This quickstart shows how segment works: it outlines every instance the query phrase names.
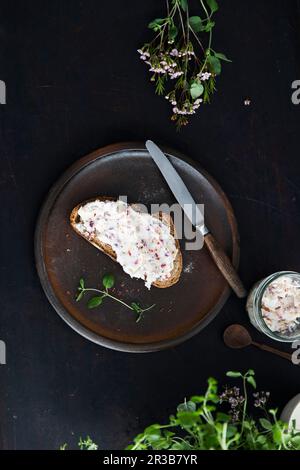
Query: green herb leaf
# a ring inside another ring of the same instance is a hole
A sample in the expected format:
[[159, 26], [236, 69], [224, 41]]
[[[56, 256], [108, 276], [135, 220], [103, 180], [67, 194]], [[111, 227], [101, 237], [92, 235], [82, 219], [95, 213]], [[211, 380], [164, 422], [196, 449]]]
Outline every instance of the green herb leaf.
[[261, 435], [259, 435], [256, 440], [259, 444], [264, 445], [266, 443], [267, 439], [265, 436]]
[[300, 435], [298, 435], [296, 436], [291, 438], [291, 442], [293, 446], [297, 449], [300, 449]]
[[179, 0], [180, 5], [183, 10], [184, 11], [186, 12], [188, 7], [188, 3], [187, 0]]
[[211, 11], [211, 13], [213, 13], [217, 11], [219, 7], [218, 8], [218, 4], [216, 0], [206, 0], [206, 2], [209, 7]]
[[276, 421], [276, 417], [278, 410], [276, 409], [269, 409], [269, 413], [273, 416], [275, 421]]
[[221, 422], [229, 422], [231, 419], [231, 417], [226, 414], [222, 412], [218, 412], [216, 418], [217, 416], [217, 420]]
[[253, 376], [248, 376], [246, 379], [249, 384], [253, 386], [253, 388], [256, 388], [256, 382]]
[[280, 445], [282, 442], [282, 431], [279, 425], [277, 423], [274, 427], [273, 425], [273, 436], [274, 442], [278, 445]]
[[211, 377], [209, 377], [207, 381], [210, 388], [211, 389], [215, 389], [216, 391], [217, 381], [215, 378]]
[[214, 52], [215, 57], [216, 57], [221, 60], [228, 62], [232, 62], [231, 60], [227, 58], [225, 54], [221, 53]]
[[173, 41], [176, 37], [178, 33], [178, 31], [177, 27], [173, 24], [169, 27], [169, 40], [172, 40]]
[[229, 424], [227, 428], [227, 438], [230, 438], [237, 435], [237, 432], [238, 430], [236, 426], [232, 425]]
[[242, 377], [242, 374], [239, 372], [232, 371], [228, 371], [226, 374], [227, 377], [235, 378]]
[[191, 450], [194, 448], [189, 444], [188, 440], [180, 440], [182, 441], [177, 441], [169, 448], [172, 450]]
[[194, 32], [199, 32], [204, 30], [205, 28], [201, 19], [199, 16], [192, 16], [190, 17], [189, 18], [189, 24], [191, 28], [192, 28]]
[[102, 303], [102, 296], [97, 296], [93, 297], [89, 300], [87, 305], [89, 309], [92, 309], [97, 307], [101, 305]]
[[195, 403], [203, 403], [205, 400], [206, 399], [202, 396], [192, 396], [190, 400], [194, 402]]
[[140, 313], [142, 310], [139, 304], [135, 302], [132, 302], [131, 305], [132, 309], [137, 313]]
[[88, 436], [84, 439], [80, 438], [78, 445], [81, 450], [88, 450], [86, 451], [98, 450], [98, 445], [94, 443], [90, 437]]
[[145, 429], [144, 433], [148, 440], [153, 443], [153, 442], [158, 441], [161, 437], [161, 435], [160, 426], [155, 424], [150, 426]]
[[78, 302], [83, 298], [84, 292], [82, 291], [81, 290], [76, 298], [76, 302]]
[[181, 426], [184, 427], [191, 427], [195, 425], [199, 420], [199, 416], [197, 412], [191, 412], [181, 411], [177, 413], [177, 417]]
[[162, 24], [164, 24], [166, 22], [166, 18], [156, 18], [156, 19], [152, 21], [148, 24], [148, 28], [153, 29], [155, 31], [159, 30]]
[[272, 430], [272, 423], [268, 420], [264, 418], [260, 418], [259, 421], [261, 425], [264, 429], [269, 430], [269, 431]]
[[185, 401], [185, 402], [179, 405], [178, 404], [177, 411], [180, 412], [189, 411], [193, 412], [196, 411], [196, 406], [194, 402], [192, 401]]
[[203, 94], [204, 90], [204, 86], [199, 82], [196, 82], [196, 81], [192, 83], [190, 87], [190, 93], [192, 98], [195, 99], [199, 97]]
[[79, 282], [79, 284], [82, 290], [83, 289], [85, 288], [85, 283], [83, 278], [81, 278]]
[[220, 60], [216, 57], [212, 55], [208, 55], [207, 60], [210, 66], [212, 72], [218, 75], [221, 73], [222, 68]]
[[115, 283], [115, 280], [113, 275], [111, 274], [105, 274], [102, 280], [103, 285], [105, 289], [109, 289], [113, 287]]
[[215, 22], [211, 21], [208, 21], [205, 26], [204, 29], [205, 32], [210, 32], [213, 28], [215, 26]]
[[165, 86], [164, 88], [164, 83], [165, 77], [163, 76], [158, 76], [156, 83], [156, 92], [159, 96], [160, 95], [164, 94]]

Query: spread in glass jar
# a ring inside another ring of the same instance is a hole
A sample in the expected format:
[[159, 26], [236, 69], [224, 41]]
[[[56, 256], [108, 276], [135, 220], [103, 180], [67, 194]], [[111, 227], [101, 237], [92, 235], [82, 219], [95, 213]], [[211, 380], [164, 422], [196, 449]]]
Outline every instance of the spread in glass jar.
[[251, 323], [258, 329], [272, 338], [281, 341], [293, 341], [300, 338], [300, 274], [289, 271], [285, 271], [276, 273], [256, 283], [251, 291], [247, 300], [247, 309]]

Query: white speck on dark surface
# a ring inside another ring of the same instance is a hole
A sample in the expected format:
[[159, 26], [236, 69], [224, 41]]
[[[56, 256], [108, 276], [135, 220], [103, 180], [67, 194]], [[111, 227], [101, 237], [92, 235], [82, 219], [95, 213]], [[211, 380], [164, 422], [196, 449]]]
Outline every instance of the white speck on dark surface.
[[188, 263], [184, 268], [184, 272], [186, 273], [190, 273], [194, 270], [194, 266], [192, 261]]
[[156, 188], [153, 190], [144, 190], [142, 194], [140, 196], [141, 199], [144, 200], [148, 201], [149, 200], [153, 201], [156, 198], [165, 194], [165, 188], [163, 187], [159, 187], [161, 188]]

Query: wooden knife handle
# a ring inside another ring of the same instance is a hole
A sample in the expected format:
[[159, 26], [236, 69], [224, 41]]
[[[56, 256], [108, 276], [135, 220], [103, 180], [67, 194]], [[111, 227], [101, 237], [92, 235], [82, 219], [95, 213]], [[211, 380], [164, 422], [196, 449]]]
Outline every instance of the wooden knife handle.
[[260, 349], [277, 355], [292, 362], [292, 357], [290, 353], [285, 352], [264, 344], [253, 342], [252, 343], [252, 344]]
[[216, 240], [210, 232], [204, 238], [205, 243], [214, 261], [228, 283], [239, 298], [246, 297], [247, 293], [239, 277], [230, 260], [220, 245]]

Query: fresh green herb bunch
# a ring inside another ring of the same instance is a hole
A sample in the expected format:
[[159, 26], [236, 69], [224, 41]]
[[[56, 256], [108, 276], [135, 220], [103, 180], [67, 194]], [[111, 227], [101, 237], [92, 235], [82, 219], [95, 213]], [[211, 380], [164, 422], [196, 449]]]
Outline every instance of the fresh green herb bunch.
[[[249, 414], [249, 387], [256, 388], [253, 370], [250, 370], [244, 374], [237, 372], [228, 372], [226, 376], [241, 379], [242, 383], [242, 391], [238, 387], [226, 388], [219, 396], [216, 379], [210, 378], [208, 382], [208, 387], [204, 396], [195, 396], [178, 406], [176, 414], [170, 417], [169, 421], [166, 425], [154, 424], [148, 427], [134, 439], [133, 443], [126, 449], [131, 450], [143, 450], [148, 449], [159, 450], [163, 449], [170, 450], [280, 450], [300, 450], [300, 432], [295, 431], [295, 422], [291, 427], [277, 419], [277, 410], [267, 408], [268, 393], [252, 393], [254, 400], [253, 406], [260, 412], [261, 416], [254, 418]], [[224, 403], [228, 404], [230, 409], [224, 411]]]
[[[79, 449], [82, 450], [91, 451], [98, 450], [98, 445], [94, 443], [90, 436], [88, 436], [84, 439], [80, 437], [78, 444]], [[59, 450], [67, 450], [69, 444], [65, 443], [62, 445], [61, 445]]]
[[[213, 20], [214, 13], [218, 10], [217, 0], [199, 0], [200, 16], [190, 16], [189, 0], [166, 0], [167, 6], [167, 15], [163, 18], [156, 18], [147, 26], [156, 33], [154, 39], [138, 50], [141, 59], [147, 64], [152, 75], [151, 79], [156, 85], [156, 94], [163, 95], [170, 102], [173, 112], [171, 119], [176, 122], [178, 128], [187, 124], [189, 116], [193, 115], [203, 103], [209, 103], [211, 94], [215, 91], [215, 79], [221, 72], [221, 60], [230, 62], [224, 54], [212, 50], [212, 37], [215, 24]], [[171, 90], [168, 89], [171, 82], [172, 84]]]
[[102, 283], [103, 289], [85, 287], [85, 280], [81, 277], [77, 290], [78, 292], [76, 297], [76, 301], [79, 302], [83, 298], [86, 293], [91, 293], [98, 294], [93, 296], [88, 300], [87, 305], [89, 309], [93, 309], [101, 306], [104, 300], [104, 299], [108, 298], [122, 305], [130, 310], [136, 314], [136, 322], [138, 323], [143, 317], [144, 313], [152, 309], [156, 305], [154, 304], [149, 307], [144, 308], [137, 302], [131, 302], [131, 304], [128, 304], [111, 293], [110, 290], [114, 287], [115, 283], [115, 277], [111, 274], [105, 274], [102, 279]]

